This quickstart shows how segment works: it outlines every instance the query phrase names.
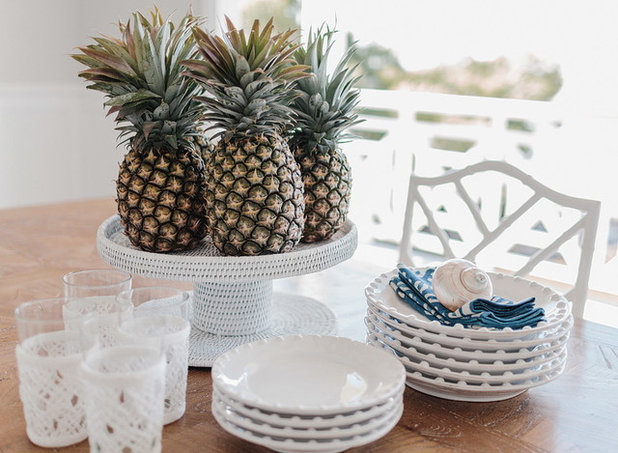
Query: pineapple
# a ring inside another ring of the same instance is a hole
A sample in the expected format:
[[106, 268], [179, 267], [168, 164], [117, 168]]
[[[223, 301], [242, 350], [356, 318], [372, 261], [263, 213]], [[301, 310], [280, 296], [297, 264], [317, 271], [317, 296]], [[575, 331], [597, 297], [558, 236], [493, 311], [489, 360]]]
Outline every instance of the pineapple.
[[87, 88], [105, 92], [109, 113], [115, 113], [122, 142], [128, 144], [128, 152], [120, 166], [117, 187], [117, 204], [121, 222], [131, 243], [143, 250], [154, 252], [173, 252], [193, 248], [207, 234], [204, 192], [204, 167], [197, 129], [203, 109], [194, 97], [204, 92], [194, 80], [181, 76], [180, 60], [198, 56], [192, 29], [199, 21], [189, 13], [177, 26], [162, 17], [156, 8], [149, 19], [136, 12], [127, 23], [119, 25], [122, 39], [104, 37], [94, 38], [96, 43], [79, 49], [81, 53], [71, 56], [89, 68], [78, 74], [91, 83]]
[[304, 204], [301, 174], [282, 133], [291, 121], [291, 111], [288, 105], [293, 95], [291, 88], [294, 81], [305, 76], [305, 66], [296, 65], [291, 57], [297, 46], [291, 44], [292, 30], [281, 34], [274, 34], [272, 19], [262, 28], [256, 19], [247, 37], [245, 30], [238, 31], [226, 16], [228, 31], [221, 36], [215, 36], [196, 27], [194, 33], [203, 60], [188, 60], [182, 63], [187, 67], [186, 74], [200, 82], [211, 96], [198, 98], [206, 105], [205, 118], [217, 132], [214, 136], [220, 138], [206, 160], [206, 185], [207, 215], [210, 234], [217, 249], [225, 255], [260, 255], [290, 251], [300, 240], [303, 228]]
[[351, 171], [346, 157], [341, 151], [339, 145], [350, 137], [344, 133], [347, 128], [359, 122], [357, 108], [359, 97], [359, 91], [353, 87], [358, 78], [353, 75], [354, 68], [347, 65], [354, 52], [353, 47], [348, 49], [330, 76], [327, 74], [328, 56], [333, 44], [333, 30], [321, 28], [314, 32], [310, 31], [306, 46], [297, 49], [294, 55], [297, 64], [309, 65], [313, 74], [312, 78], [299, 79], [296, 84], [301, 95], [296, 98], [292, 106], [296, 113], [296, 123], [289, 141], [289, 145], [301, 170], [304, 185], [305, 203], [305, 223], [302, 242], [315, 242], [330, 238], [347, 220], [351, 191]]

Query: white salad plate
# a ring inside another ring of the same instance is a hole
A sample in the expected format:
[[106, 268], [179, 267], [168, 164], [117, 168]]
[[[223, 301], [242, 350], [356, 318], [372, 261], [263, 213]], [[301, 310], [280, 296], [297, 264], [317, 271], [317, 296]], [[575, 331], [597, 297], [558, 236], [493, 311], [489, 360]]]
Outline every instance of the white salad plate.
[[346, 437], [337, 438], [303, 439], [268, 435], [236, 424], [226, 418], [226, 413], [213, 399], [212, 410], [213, 416], [222, 428], [231, 434], [250, 442], [284, 453], [318, 452], [327, 453], [335, 453], [370, 443], [386, 435], [397, 423], [401, 417], [403, 410], [403, 404], [395, 411], [380, 425], [375, 428], [364, 433]]
[[382, 426], [397, 413], [401, 412], [403, 405], [401, 397], [399, 402], [389, 410], [377, 416], [361, 422], [339, 426], [333, 426], [329, 428], [299, 428], [287, 426], [283, 427], [270, 424], [258, 421], [236, 411], [221, 399], [213, 398], [213, 405], [218, 405], [218, 411], [230, 422], [240, 427], [257, 433], [262, 434], [276, 438], [286, 438], [303, 441], [313, 439], [317, 440], [328, 439], [343, 439], [365, 434], [374, 431]]
[[283, 427], [290, 427], [302, 429], [327, 429], [335, 427], [341, 427], [364, 422], [392, 411], [401, 402], [405, 384], [403, 384], [399, 393], [395, 396], [388, 398], [385, 402], [369, 408], [327, 416], [317, 416], [281, 414], [273, 412], [264, 411], [238, 402], [230, 398], [217, 390], [213, 391], [213, 399], [219, 399], [237, 413], [253, 420], [257, 423], [266, 423], [274, 426]]
[[485, 384], [477, 385], [473, 385], [462, 382], [449, 382], [440, 377], [436, 377], [426, 376], [419, 372], [407, 372], [407, 378], [406, 385], [416, 390], [426, 394], [450, 400], [476, 402], [484, 402], [499, 401], [511, 398], [516, 396], [531, 388], [549, 383], [559, 377], [564, 370], [564, 362], [561, 367], [552, 370], [543, 375], [530, 379], [523, 383], [516, 385], [511, 384], [493, 385]]
[[[428, 345], [439, 345], [445, 348], [454, 349], [459, 349], [465, 352], [471, 352], [475, 355], [484, 355], [502, 352], [508, 355], [526, 351], [538, 350], [539, 346], [554, 344], [568, 336], [574, 321], [572, 316], [556, 330], [547, 335], [538, 337], [536, 342], [531, 340], [516, 340], [512, 342], [500, 342], [475, 340], [471, 344], [472, 340], [460, 338], [458, 342], [452, 337], [448, 337], [418, 330], [414, 331], [393, 321], [382, 313], [376, 312], [368, 308], [365, 318], [365, 326], [369, 323], [391, 337], [398, 340], [405, 346], [415, 346], [422, 342]], [[539, 355], [533, 353], [533, 357]]]
[[448, 380], [461, 381], [471, 384], [481, 384], [485, 383], [492, 384], [510, 383], [515, 384], [546, 374], [548, 371], [558, 367], [566, 361], [567, 352], [565, 347], [560, 354], [552, 358], [548, 361], [534, 368], [525, 369], [520, 372], [506, 371], [499, 374], [492, 374], [488, 372], [476, 373], [472, 373], [469, 371], [459, 371], [446, 367], [440, 368], [436, 367], [424, 360], [419, 360], [413, 357], [403, 355], [374, 335], [370, 335], [368, 339], [369, 343], [378, 346], [388, 349], [395, 353], [408, 372], [420, 372], [427, 376], [437, 377], [441, 377]]
[[454, 371], [462, 371], [480, 374], [480, 373], [499, 374], [507, 372], [511, 372], [515, 374], [520, 374], [530, 369], [534, 369], [558, 357], [566, 348], [566, 340], [556, 350], [548, 352], [542, 353], [537, 356], [526, 359], [519, 359], [511, 363], [506, 363], [502, 360], [497, 360], [487, 363], [482, 363], [475, 359], [463, 360], [458, 360], [452, 357], [439, 357], [432, 353], [426, 353], [412, 346], [403, 346], [402, 342], [395, 340], [391, 331], [383, 330], [383, 325], [381, 326], [367, 318], [366, 323], [369, 335], [375, 336], [378, 341], [389, 346], [399, 354], [419, 362], [425, 361], [435, 368], [448, 368]]
[[243, 404], [265, 411], [287, 414], [319, 416], [337, 414], [370, 408], [383, 403], [400, 391], [405, 380], [404, 366], [391, 354], [363, 343], [340, 337], [313, 335], [296, 335], [270, 338], [243, 345], [224, 353], [215, 360], [212, 368], [213, 388]]
[[[440, 370], [429, 367], [426, 363], [420, 366], [412, 362], [406, 360], [402, 361], [406, 367], [406, 373], [412, 373], [419, 372], [425, 376], [435, 378], [442, 378], [446, 380], [469, 385], [481, 385], [485, 384], [494, 385], [502, 385], [509, 384], [514, 386], [519, 385], [546, 375], [564, 366], [567, 357], [566, 350], [560, 357], [553, 360], [549, 363], [542, 365], [539, 369], [520, 375], [507, 372], [502, 376], [482, 376], [453, 372], [447, 369]], [[409, 368], [405, 365], [409, 364]]]
[[539, 323], [534, 327], [525, 327], [521, 329], [514, 329], [508, 328], [500, 329], [481, 327], [477, 328], [465, 327], [460, 324], [453, 326], [444, 325], [437, 321], [430, 320], [418, 312], [399, 297], [389, 285], [390, 280], [399, 273], [396, 269], [374, 279], [365, 289], [366, 298], [373, 307], [410, 326], [434, 333], [480, 340], [494, 339], [492, 340], [530, 339], [563, 323], [571, 313], [571, 304], [564, 296], [549, 288], [527, 279], [492, 272], [488, 272], [496, 295], [517, 301], [531, 297], [535, 297], [535, 306], [544, 308], [546, 320]]
[[420, 351], [426, 354], [433, 354], [437, 357], [445, 359], [452, 358], [461, 361], [469, 361], [474, 360], [482, 364], [494, 363], [497, 361], [501, 361], [506, 364], [510, 364], [515, 363], [519, 360], [527, 360], [558, 350], [565, 345], [568, 340], [571, 331], [564, 332], [566, 333], [556, 340], [549, 343], [544, 343], [532, 348], [524, 348], [517, 351], [511, 351], [507, 352], [503, 350], [494, 351], [470, 350], [465, 350], [460, 347], [453, 348], [444, 346], [438, 343], [426, 342], [420, 337], [409, 338], [393, 331], [389, 331], [389, 336], [393, 337], [393, 341], [402, 347], [411, 351], [410, 348]]
[[428, 332], [422, 329], [412, 327], [393, 318], [381, 311], [376, 309], [368, 302], [369, 311], [384, 323], [399, 331], [403, 336], [407, 336], [411, 339], [415, 337], [421, 337], [423, 341], [437, 343], [445, 346], [454, 347], [459, 347], [466, 350], [471, 350], [494, 351], [502, 350], [506, 352], [513, 351], [517, 351], [521, 349], [534, 347], [544, 343], [550, 343], [562, 337], [565, 333], [569, 331], [573, 324], [573, 317], [570, 315], [554, 330], [547, 333], [539, 333], [534, 339], [526, 339], [516, 338], [509, 341], [499, 341], [494, 338], [482, 340], [465, 337], [455, 337], [441, 333]]

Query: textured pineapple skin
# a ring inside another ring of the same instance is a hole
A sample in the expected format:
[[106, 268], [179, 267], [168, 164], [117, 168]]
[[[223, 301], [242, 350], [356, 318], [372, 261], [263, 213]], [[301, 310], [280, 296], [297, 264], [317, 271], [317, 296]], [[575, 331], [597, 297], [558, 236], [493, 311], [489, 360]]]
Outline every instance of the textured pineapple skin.
[[117, 184], [117, 203], [122, 225], [132, 244], [140, 249], [151, 252], [176, 252], [194, 248], [207, 233], [205, 212], [206, 206], [204, 195], [204, 162], [195, 150], [155, 151], [139, 152], [132, 148], [126, 155], [120, 166]]
[[206, 162], [206, 195], [208, 224], [213, 243], [222, 254], [235, 256], [249, 256], [289, 252], [300, 241], [304, 220], [304, 207], [303, 186], [300, 172], [286, 141], [276, 134], [265, 134], [257, 136], [246, 136], [239, 139], [220, 140]]
[[294, 156], [300, 168], [304, 187], [305, 201], [305, 222], [302, 241], [309, 243], [321, 241], [328, 239], [345, 224], [348, 215], [352, 183], [351, 169], [345, 155], [336, 149], [329, 149], [325, 152], [315, 148], [309, 150], [301, 146], [295, 146], [293, 150]]

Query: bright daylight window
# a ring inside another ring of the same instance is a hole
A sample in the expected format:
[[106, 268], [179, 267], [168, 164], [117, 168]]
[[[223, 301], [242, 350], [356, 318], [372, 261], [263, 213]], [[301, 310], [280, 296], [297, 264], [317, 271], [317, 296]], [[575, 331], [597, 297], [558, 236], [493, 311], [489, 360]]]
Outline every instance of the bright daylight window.
[[[298, 27], [305, 31], [324, 22], [337, 26], [340, 50], [356, 41], [358, 71], [364, 75], [360, 82], [364, 122], [354, 130], [358, 138], [344, 147], [353, 168], [354, 182], [351, 215], [360, 228], [363, 247], [371, 263], [381, 256], [391, 264], [400, 238], [410, 170], [429, 177], [487, 159], [508, 161], [554, 190], [574, 196], [601, 200], [602, 208], [585, 318], [618, 326], [618, 282], [614, 277], [618, 269], [618, 202], [613, 185], [615, 142], [610, 136], [618, 118], [618, 67], [611, 56], [618, 54], [618, 34], [610, 19], [616, 15], [618, 7], [602, 0], [585, 3], [547, 0], [496, 2], [478, 0], [458, 1], [439, 0], [431, 2], [387, 0], [377, 3], [351, 2], [343, 0], [241, 0], [219, 3], [217, 8], [245, 26], [256, 17], [265, 20], [273, 15], [278, 28]], [[526, 244], [513, 244], [510, 253], [529, 256], [539, 249]], [[543, 219], [530, 226], [530, 230], [552, 230], [551, 219]], [[557, 253], [548, 260], [561, 261], [568, 255]]]

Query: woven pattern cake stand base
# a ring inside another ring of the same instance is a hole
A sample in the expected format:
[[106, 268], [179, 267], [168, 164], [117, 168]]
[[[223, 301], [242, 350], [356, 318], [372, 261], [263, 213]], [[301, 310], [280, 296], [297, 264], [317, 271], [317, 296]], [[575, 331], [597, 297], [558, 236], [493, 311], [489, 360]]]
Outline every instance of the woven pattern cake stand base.
[[297, 334], [312, 334], [331, 335], [335, 334], [337, 329], [335, 315], [328, 307], [314, 299], [296, 295], [275, 292], [273, 299], [272, 314], [270, 324], [266, 329], [252, 334], [238, 335], [218, 335], [206, 332], [194, 326], [192, 330], [190, 339], [189, 364], [196, 367], [210, 367], [219, 355], [232, 348], [247, 343], [274, 336]]
[[227, 350], [244, 343], [267, 337], [288, 334], [334, 334], [336, 330], [335, 315], [330, 309], [314, 299], [291, 295], [273, 294], [273, 280], [316, 272], [335, 265], [351, 257], [357, 247], [357, 231], [354, 223], [348, 222], [329, 240], [311, 244], [300, 243], [289, 253], [249, 257], [230, 257], [221, 255], [207, 237], [197, 248], [182, 253], [166, 254], [146, 252], [133, 247], [124, 233], [118, 215], [109, 218], [100, 225], [97, 234], [97, 247], [102, 259], [111, 265], [128, 272], [150, 278], [193, 282], [193, 313], [189, 365], [209, 367], [216, 357]]

